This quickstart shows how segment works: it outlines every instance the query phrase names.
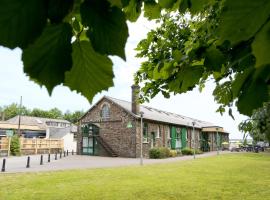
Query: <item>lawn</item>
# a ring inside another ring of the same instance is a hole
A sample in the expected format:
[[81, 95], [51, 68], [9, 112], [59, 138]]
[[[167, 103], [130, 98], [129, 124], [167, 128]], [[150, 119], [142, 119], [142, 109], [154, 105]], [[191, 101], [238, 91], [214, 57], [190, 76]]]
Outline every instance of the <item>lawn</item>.
[[103, 169], [75, 170], [54, 172], [19, 174], [0, 174], [0, 200], [30, 200], [34, 199], [39, 200], [89, 200], [93, 199], [108, 200], [137, 199], [150, 200], [163, 200], [188, 199], [192, 200], [201, 199], [238, 199], [265, 199], [270, 199], [270, 154], [230, 154], [179, 162], [164, 164], [149, 165], [141, 167], [127, 167]]

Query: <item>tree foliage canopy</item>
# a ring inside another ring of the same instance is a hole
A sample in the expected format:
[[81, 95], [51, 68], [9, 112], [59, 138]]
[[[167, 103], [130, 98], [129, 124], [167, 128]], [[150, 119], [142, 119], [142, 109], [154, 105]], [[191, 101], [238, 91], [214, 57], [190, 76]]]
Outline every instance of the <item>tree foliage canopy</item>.
[[[230, 107], [235, 103], [240, 113], [251, 116], [254, 109], [261, 107], [263, 103], [269, 101], [270, 97], [270, 60], [268, 48], [270, 48], [270, 10], [270, 1], [237, 0], [239, 1], [231, 0], [218, 1], [210, 0], [200, 1], [190, 0], [188, 1], [181, 1], [180, 7], [184, 6], [183, 2], [187, 2], [186, 7], [175, 13], [168, 12], [159, 19], [159, 27], [149, 32], [146, 38], [139, 43], [137, 48], [138, 52], [137, 56], [146, 59], [137, 73], [135, 77], [136, 82], [144, 84], [142, 100], [147, 100], [153, 97], [160, 92], [166, 97], [170, 97], [170, 93], [183, 93], [188, 91], [199, 85], [201, 90], [204, 86], [204, 82], [214, 78], [216, 87], [213, 93], [215, 99], [220, 105], [218, 111], [222, 113], [225, 112], [225, 108], [229, 106], [229, 114], [233, 117], [232, 112]], [[182, 14], [182, 12], [188, 10], [189, 14]]]
[[[73, 111], [75, 112], [66, 111], [64, 114], [62, 111], [57, 108], [53, 108], [49, 110], [45, 110], [37, 108], [32, 109], [32, 110], [27, 108], [24, 106], [21, 107], [17, 104], [13, 103], [7, 106], [0, 107], [0, 114], [4, 115], [4, 117], [6, 120], [16, 116], [20, 114], [23, 115], [29, 116], [46, 118], [59, 119], [64, 119], [69, 121], [72, 123], [77, 123], [79, 119], [84, 113], [83, 111]], [[0, 120], [2, 120], [1, 117]]]
[[[99, 92], [113, 86], [113, 78], [112, 63], [109, 56], [114, 55], [123, 59], [127, 58], [124, 50], [128, 35], [127, 20], [135, 22], [142, 12], [147, 19], [159, 19], [161, 26], [156, 30], [150, 32], [147, 39], [142, 41], [138, 46], [139, 56], [147, 59], [136, 76], [137, 83], [144, 83], [143, 94], [146, 100], [153, 97], [160, 92], [166, 97], [171, 93], [181, 93], [191, 90], [198, 84], [203, 89], [204, 82], [213, 76], [217, 84], [214, 95], [217, 102], [221, 104], [219, 111], [224, 112], [226, 106], [230, 106], [235, 102], [240, 112], [250, 116], [253, 110], [259, 107], [269, 99], [270, 67], [270, 58], [269, 54], [270, 46], [270, 2], [266, 0], [255, 1], [250, 0], [107, 0], [0, 0], [0, 45], [13, 49], [19, 47], [23, 50], [22, 58], [25, 73], [38, 84], [45, 86], [50, 94], [56, 85], [63, 84], [85, 96], [90, 101]], [[188, 11], [193, 19], [185, 21], [184, 16]], [[163, 17], [160, 13], [170, 13]]]
[[264, 103], [263, 107], [260, 108], [256, 110], [250, 118], [246, 120], [239, 124], [239, 130], [245, 133], [247, 133], [252, 137], [254, 141], [266, 141], [270, 142], [270, 102], [266, 102], [268, 103]]

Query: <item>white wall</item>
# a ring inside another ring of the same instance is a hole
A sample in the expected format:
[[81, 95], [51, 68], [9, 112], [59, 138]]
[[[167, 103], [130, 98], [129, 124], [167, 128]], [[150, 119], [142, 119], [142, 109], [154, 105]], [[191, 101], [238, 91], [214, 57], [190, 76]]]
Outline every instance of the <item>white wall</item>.
[[77, 146], [77, 141], [74, 140], [74, 135], [73, 133], [69, 133], [67, 134], [62, 138], [64, 141], [64, 148], [65, 152], [67, 149], [70, 153], [73, 149], [74, 152], [76, 152]]

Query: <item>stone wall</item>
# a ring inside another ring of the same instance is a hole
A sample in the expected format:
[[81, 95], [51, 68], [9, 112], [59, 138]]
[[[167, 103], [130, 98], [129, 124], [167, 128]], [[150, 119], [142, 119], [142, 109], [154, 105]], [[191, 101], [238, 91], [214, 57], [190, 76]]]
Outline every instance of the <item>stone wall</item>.
[[[143, 156], [148, 158], [149, 154], [149, 150], [153, 147], [166, 147], [170, 149], [171, 147], [171, 141], [169, 129], [170, 129], [171, 125], [167, 124], [160, 123], [147, 120], [143, 120], [145, 121], [143, 122], [148, 124], [148, 141], [143, 143]], [[137, 137], [136, 150], [137, 154], [135, 156], [140, 157], [140, 141], [141, 126], [139, 121], [138, 120], [137, 127], [137, 134], [136, 139]], [[187, 135], [188, 139], [187, 141], [187, 145], [188, 149], [193, 147], [192, 141], [191, 143], [192, 135], [192, 127], [188, 127], [180, 126], [175, 125], [176, 128], [183, 128], [183, 127], [187, 129]], [[199, 141], [200, 135], [200, 129], [195, 129], [195, 135], [196, 149], [200, 149], [200, 139]], [[155, 137], [155, 144], [153, 145], [151, 136], [151, 132], [155, 132], [157, 134], [158, 126], [159, 128], [159, 137]]]
[[[100, 128], [99, 134], [110, 146], [120, 157], [140, 157], [141, 135], [141, 127], [140, 118], [136, 119], [133, 115], [116, 104], [108, 99], [104, 98], [100, 100], [101, 101], [87, 113], [80, 121], [80, 123], [93, 123]], [[166, 147], [170, 148], [171, 141], [170, 136], [170, 129], [171, 125], [164, 123], [147, 120], [143, 118], [143, 123], [148, 123], [148, 140], [143, 143], [143, 156], [148, 158], [149, 154], [149, 150], [153, 147]], [[192, 141], [195, 136], [195, 144], [195, 148], [200, 149], [200, 139], [201, 129], [195, 128], [195, 133], [193, 137], [193, 127], [184, 127], [187, 128], [187, 147], [192, 148], [194, 147]], [[109, 106], [110, 114], [110, 118], [102, 119], [100, 114], [102, 108], [105, 104]], [[216, 150], [216, 143], [214, 133], [209, 132], [210, 149], [211, 151]], [[80, 127], [78, 133], [78, 147], [77, 151], [81, 155], [82, 145], [82, 137]], [[99, 146], [98, 155], [103, 156], [108, 156], [105, 150]], [[151, 134], [152, 132], [155, 133], [155, 142], [152, 141]], [[223, 133], [225, 139], [228, 140], [228, 133], [227, 135]], [[177, 128], [181, 128], [185, 126], [173, 125]], [[132, 124], [132, 127], [127, 128], [130, 123]]]

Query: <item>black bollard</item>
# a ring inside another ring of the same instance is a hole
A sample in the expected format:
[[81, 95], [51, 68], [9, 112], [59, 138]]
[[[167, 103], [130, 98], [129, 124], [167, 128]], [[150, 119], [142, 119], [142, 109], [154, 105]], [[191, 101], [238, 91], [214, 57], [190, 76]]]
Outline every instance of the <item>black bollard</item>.
[[60, 153], [60, 160], [62, 157], [62, 150]]
[[50, 161], [50, 152], [48, 155], [48, 164]]
[[69, 153], [67, 149], [67, 155], [68, 157], [68, 153]]
[[4, 158], [3, 160], [1, 172], [5, 172], [6, 164], [6, 159]]
[[72, 155], [74, 155], [74, 151], [72, 149]]
[[40, 160], [40, 165], [43, 165], [43, 155], [41, 155]]
[[64, 158], [66, 156], [66, 152], [64, 150]]
[[55, 160], [57, 160], [57, 153], [55, 153]]
[[28, 156], [27, 159], [27, 163], [26, 168], [30, 168], [30, 156]]

